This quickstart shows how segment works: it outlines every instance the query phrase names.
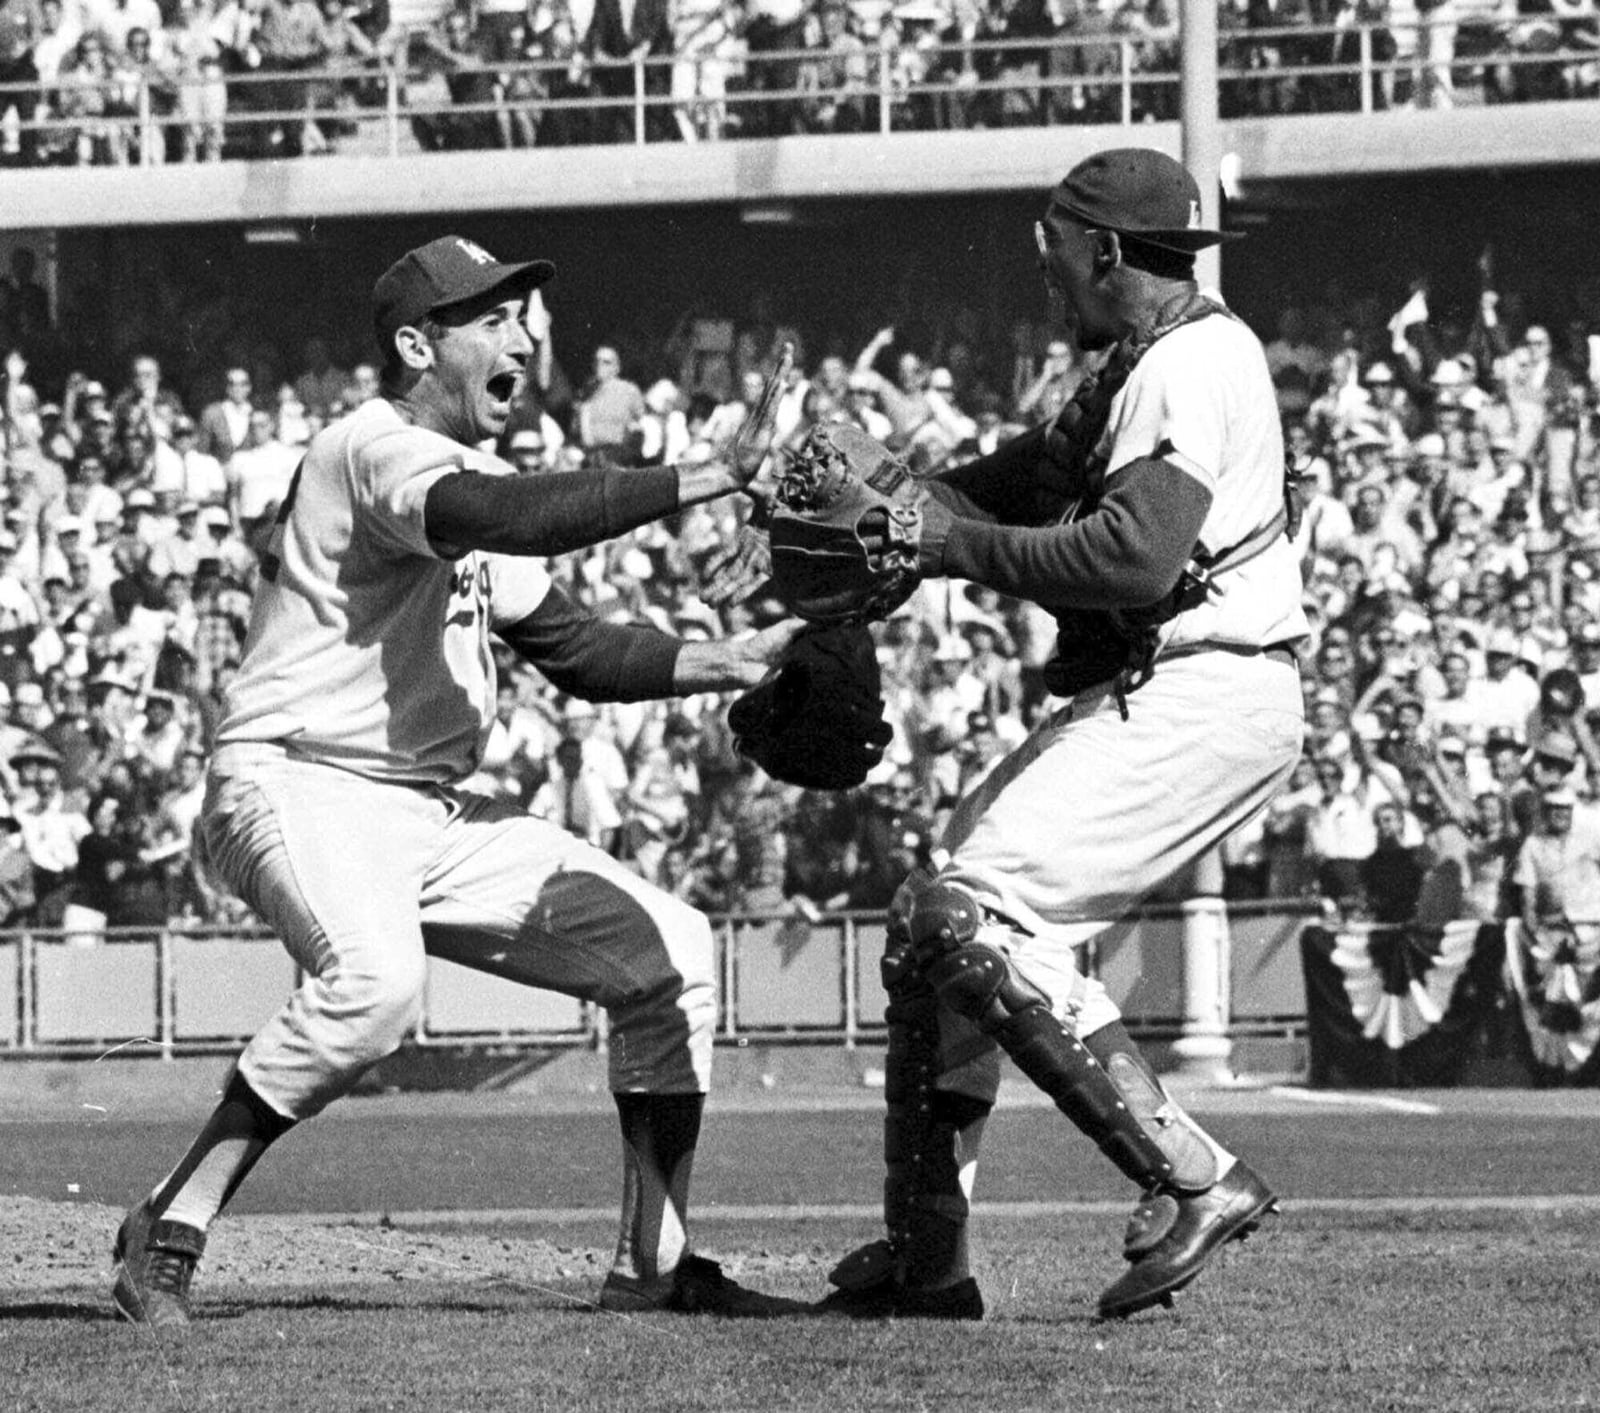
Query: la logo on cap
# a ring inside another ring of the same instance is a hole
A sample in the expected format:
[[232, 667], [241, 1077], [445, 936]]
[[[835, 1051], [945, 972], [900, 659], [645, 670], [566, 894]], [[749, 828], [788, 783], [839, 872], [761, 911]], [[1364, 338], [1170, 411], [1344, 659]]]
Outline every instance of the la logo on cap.
[[1199, 201], [1190, 199], [1189, 209], [1188, 228], [1198, 230], [1201, 226], [1201, 210]]
[[491, 265], [496, 263], [493, 257], [483, 248], [474, 242], [464, 238], [458, 238], [456, 242], [459, 249], [471, 259], [481, 265]]

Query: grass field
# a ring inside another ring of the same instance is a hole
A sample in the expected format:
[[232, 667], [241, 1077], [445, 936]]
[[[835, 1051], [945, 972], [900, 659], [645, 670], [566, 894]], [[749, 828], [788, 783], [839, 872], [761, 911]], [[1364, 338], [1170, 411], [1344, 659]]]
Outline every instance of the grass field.
[[[1248, 1244], [1233, 1249], [1168, 1311], [1109, 1326], [1091, 1319], [1095, 1295], [1115, 1274], [1128, 1196], [1111, 1170], [1048, 1109], [1003, 1108], [987, 1144], [974, 1234], [989, 1316], [982, 1325], [794, 1319], [757, 1323], [598, 1314], [590, 1305], [608, 1256], [616, 1139], [603, 1103], [560, 1113], [505, 1097], [350, 1101], [273, 1153], [213, 1238], [189, 1338], [175, 1344], [110, 1318], [105, 1255], [121, 1204], [154, 1178], [192, 1126], [187, 1119], [20, 1117], [0, 1125], [0, 1410], [461, 1410], [1021, 1409], [1157, 1410], [1576, 1410], [1600, 1405], [1600, 1096], [1466, 1092], [1408, 1097], [1195, 1096], [1194, 1105], [1281, 1187], [1286, 1211]], [[753, 1286], [811, 1299], [838, 1254], [873, 1234], [878, 1111], [845, 1095], [801, 1106], [746, 1101], [713, 1109], [698, 1180], [698, 1244]]]

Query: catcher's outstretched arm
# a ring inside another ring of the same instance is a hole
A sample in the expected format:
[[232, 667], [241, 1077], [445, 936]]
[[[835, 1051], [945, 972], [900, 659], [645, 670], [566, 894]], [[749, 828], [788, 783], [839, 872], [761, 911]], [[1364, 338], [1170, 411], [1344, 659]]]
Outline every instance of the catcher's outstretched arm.
[[1117, 608], [1143, 607], [1160, 599], [1172, 589], [1193, 552], [1212, 500], [1211, 492], [1192, 476], [1158, 457], [1130, 462], [1108, 480], [1106, 493], [1094, 513], [1081, 520], [1039, 529], [994, 524], [958, 515], [948, 518], [940, 546], [923, 541], [922, 560], [925, 571], [969, 580], [1050, 607]]

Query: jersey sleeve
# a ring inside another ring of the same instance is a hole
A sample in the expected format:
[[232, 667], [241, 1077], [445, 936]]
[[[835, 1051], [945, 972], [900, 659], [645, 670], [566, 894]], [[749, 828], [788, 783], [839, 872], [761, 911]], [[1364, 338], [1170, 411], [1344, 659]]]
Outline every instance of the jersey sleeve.
[[1221, 374], [1220, 353], [1205, 336], [1208, 319], [1179, 330], [1157, 342], [1139, 362], [1114, 401], [1109, 428], [1108, 475], [1135, 460], [1160, 457], [1194, 478], [1212, 495], [1216, 495], [1219, 472], [1224, 463], [1229, 383]]
[[365, 521], [373, 543], [397, 555], [415, 554], [435, 559], [444, 557], [429, 542], [425, 522], [425, 503], [428, 489], [443, 476], [469, 468], [471, 452], [440, 434], [404, 424], [382, 429], [352, 448], [353, 498], [356, 515]]
[[551, 578], [543, 563], [536, 559], [521, 556], [483, 555], [483, 559], [488, 568], [490, 589], [490, 627], [497, 630], [521, 622], [541, 606], [551, 587]]

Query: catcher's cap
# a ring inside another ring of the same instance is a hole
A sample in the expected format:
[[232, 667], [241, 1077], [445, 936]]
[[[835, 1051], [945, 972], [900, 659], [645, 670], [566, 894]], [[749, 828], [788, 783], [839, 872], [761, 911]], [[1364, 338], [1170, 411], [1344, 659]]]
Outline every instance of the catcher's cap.
[[372, 292], [374, 327], [381, 348], [388, 350], [398, 329], [414, 324], [433, 311], [504, 288], [509, 293], [524, 294], [548, 281], [555, 273], [555, 265], [543, 260], [503, 264], [473, 241], [454, 235], [441, 237], [402, 256], [377, 280]]
[[1201, 226], [1201, 193], [1193, 176], [1178, 162], [1161, 152], [1145, 147], [1106, 150], [1081, 162], [1071, 170], [1052, 192], [1051, 209], [1095, 228], [1112, 230], [1158, 247], [1183, 253], [1192, 253], [1238, 235]]

